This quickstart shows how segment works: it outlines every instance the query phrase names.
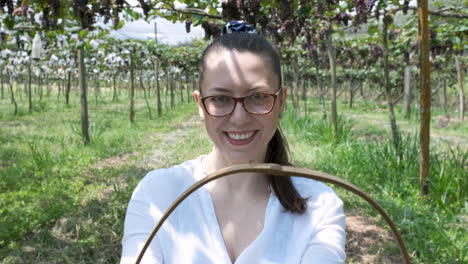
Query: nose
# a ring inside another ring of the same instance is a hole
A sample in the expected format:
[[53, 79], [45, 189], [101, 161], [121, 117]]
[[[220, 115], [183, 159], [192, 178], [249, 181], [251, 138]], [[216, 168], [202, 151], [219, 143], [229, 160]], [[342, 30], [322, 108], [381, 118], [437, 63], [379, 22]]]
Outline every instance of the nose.
[[244, 107], [242, 103], [243, 102], [237, 101], [234, 110], [231, 114], [230, 116], [230, 120], [232, 123], [239, 124], [245, 123], [248, 120], [249, 114], [244, 108]]

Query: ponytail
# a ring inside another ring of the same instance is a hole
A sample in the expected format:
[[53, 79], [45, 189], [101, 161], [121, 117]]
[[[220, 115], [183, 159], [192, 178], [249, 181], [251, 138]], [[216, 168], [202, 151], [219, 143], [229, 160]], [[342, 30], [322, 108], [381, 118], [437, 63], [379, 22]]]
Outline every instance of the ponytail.
[[[307, 208], [306, 204], [307, 198], [302, 198], [293, 184], [291, 177], [277, 176], [268, 175], [268, 178], [271, 188], [277, 196], [282, 206], [289, 212], [301, 214], [305, 213]], [[290, 166], [292, 165], [289, 161], [288, 145], [279, 128], [278, 128], [268, 145], [265, 161], [267, 163], [273, 163]]]

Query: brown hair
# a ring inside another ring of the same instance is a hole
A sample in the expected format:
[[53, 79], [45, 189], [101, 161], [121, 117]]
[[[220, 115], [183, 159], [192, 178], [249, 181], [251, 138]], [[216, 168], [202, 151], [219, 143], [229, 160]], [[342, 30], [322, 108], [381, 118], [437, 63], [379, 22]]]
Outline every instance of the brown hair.
[[[201, 85], [205, 68], [205, 58], [208, 53], [214, 50], [219, 50], [224, 49], [242, 51], [248, 51], [261, 56], [266, 59], [268, 59], [272, 66], [274, 72], [278, 78], [279, 82], [279, 89], [282, 85], [280, 58], [279, 54], [275, 48], [266, 39], [259, 35], [246, 33], [235, 32], [230, 34], [223, 35], [215, 39], [204, 51], [201, 57], [199, 68], [199, 89], [201, 94]], [[307, 208], [306, 203], [307, 199], [300, 196], [292, 181], [291, 177], [283, 177], [268, 175], [270, 187], [277, 196], [284, 209], [292, 213], [304, 214]], [[289, 160], [288, 146], [286, 141], [278, 127], [274, 135], [268, 144], [265, 160], [266, 163], [275, 163], [281, 165], [292, 165]]]

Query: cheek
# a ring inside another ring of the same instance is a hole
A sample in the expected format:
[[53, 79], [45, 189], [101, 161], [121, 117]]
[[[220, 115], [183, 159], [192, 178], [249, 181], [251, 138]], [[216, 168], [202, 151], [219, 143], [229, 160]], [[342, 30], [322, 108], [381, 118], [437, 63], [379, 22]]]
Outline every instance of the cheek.
[[220, 125], [220, 120], [205, 114], [205, 119], [204, 121], [206, 130], [212, 141], [215, 141], [219, 136], [218, 132]]

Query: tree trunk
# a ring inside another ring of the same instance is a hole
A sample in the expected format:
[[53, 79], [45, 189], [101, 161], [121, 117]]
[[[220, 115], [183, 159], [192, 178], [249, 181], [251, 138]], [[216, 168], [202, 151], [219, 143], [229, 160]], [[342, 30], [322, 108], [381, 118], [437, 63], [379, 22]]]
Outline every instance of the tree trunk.
[[[146, 104], [149, 114], [149, 118], [152, 119], [152, 113], [151, 108], [149, 103], [147, 94], [146, 89], [144, 86], [143, 79], [143, 69], [141, 69], [141, 72], [139, 80], [140, 80], [140, 85], [143, 91]], [[148, 94], [149, 96], [150, 92], [148, 89]]]
[[49, 81], [50, 81], [48, 77], [48, 75], [46, 75], [45, 78], [46, 94], [47, 99], [50, 95], [52, 89], [52, 85], [49, 85]]
[[359, 87], [360, 96], [364, 99], [366, 99], [364, 93], [364, 85], [367, 83], [364, 81], [362, 81]]
[[304, 108], [304, 112], [305, 114], [303, 115], [307, 116], [308, 115], [307, 102], [307, 90], [310, 89], [310, 82], [308, 78], [307, 80], [307, 88], [306, 85], [306, 80], [304, 80], [302, 81], [303, 89]]
[[57, 80], [56, 84], [58, 92], [57, 95], [57, 102], [59, 102], [60, 97], [61, 93], [61, 89], [62, 91], [61, 86], [62, 80], [60, 79], [58, 80]]
[[185, 100], [184, 101], [183, 90], [183, 84], [181, 80], [180, 75], [177, 79], [179, 80], [177, 81], [179, 85], [180, 95], [180, 99], [183, 104]]
[[116, 102], [118, 98], [117, 95], [116, 83], [116, 79], [118, 74], [116, 72], [113, 76], [112, 80], [113, 82], [113, 97], [112, 101], [115, 102]]
[[135, 119], [135, 91], [134, 72], [134, 68], [135, 68], [134, 64], [134, 60], [132, 55], [130, 55], [130, 122], [133, 123], [134, 123]]
[[81, 117], [82, 131], [85, 145], [90, 143], [89, 130], [88, 114], [87, 95], [86, 72], [86, 67], [84, 61], [84, 52], [83, 48], [79, 48], [78, 51], [79, 76], [79, 80], [81, 93]]
[[191, 80], [193, 81], [191, 81], [192, 83], [192, 91], [193, 93], [196, 89], [197, 91], [197, 83], [194, 79], [197, 79], [195, 78]]
[[430, 70], [429, 49], [428, 17], [428, 0], [418, 0], [418, 9], [420, 30], [419, 35], [421, 53], [420, 54], [421, 72], [420, 76], [421, 94], [421, 98], [420, 103], [421, 107], [420, 111], [421, 115], [420, 136], [420, 179], [421, 193], [424, 197], [429, 194], [429, 188], [428, 181], [430, 170], [430, 128], [431, 106]]
[[9, 77], [9, 83], [10, 91], [11, 103], [15, 104], [14, 105], [14, 115], [16, 116], [18, 113], [18, 106], [14, 95], [13, 82], [11, 75], [11, 73], [10, 75], [7, 69], [7, 74]]
[[306, 101], [307, 93], [306, 89], [305, 80], [303, 79], [301, 83], [302, 85], [302, 100], [305, 101]]
[[351, 75], [349, 82], [349, 105], [348, 105], [351, 110], [353, 106], [354, 87], [353, 89], [354, 80], [352, 76]]
[[337, 108], [336, 99], [337, 95], [336, 74], [336, 67], [335, 50], [333, 45], [332, 34], [332, 22], [330, 22], [329, 27], [327, 39], [327, 52], [329, 60], [331, 83], [332, 91], [331, 109], [333, 137], [336, 139], [337, 135], [338, 120], [337, 119]]
[[464, 96], [463, 77], [463, 71], [461, 63], [459, 58], [457, 54], [455, 57], [457, 73], [457, 79], [459, 98], [459, 112], [460, 120], [463, 121], [464, 119], [464, 114], [465, 110], [464, 103]]
[[161, 116], [162, 114], [162, 109], [161, 96], [160, 91], [161, 91], [160, 87], [159, 78], [159, 62], [157, 58], [155, 64], [156, 70], [155, 68], [156, 74], [156, 83], [157, 101], [157, 106], [158, 116]]
[[439, 79], [442, 83], [441, 82], [442, 89], [442, 93], [440, 95], [441, 104], [444, 111], [444, 115], [445, 113], [446, 117], [448, 117], [447, 100], [448, 102], [447, 95], [446, 82], [446, 78], [439, 78]]
[[404, 82], [404, 115], [406, 119], [409, 119], [411, 114], [411, 103], [412, 99], [411, 88], [411, 67], [410, 65], [406, 65], [405, 69]]
[[[23, 76], [23, 81], [22, 79], [23, 83], [24, 93], [27, 97], [28, 93], [28, 81], [25, 76]], [[20, 93], [20, 98], [21, 102], [23, 100], [22, 95], [22, 93]]]
[[99, 73], [96, 73], [95, 78], [95, 102], [97, 106], [98, 104], [98, 102], [100, 90], [100, 82]]
[[171, 74], [170, 77], [170, 101], [171, 109], [174, 109], [175, 107], [175, 79], [173, 74]]
[[0, 68], [0, 81], [1, 93], [0, 97], [1, 96], [0, 98], [3, 99], [4, 99], [4, 83], [3, 68]]
[[71, 87], [71, 71], [67, 71], [67, 85], [65, 94], [66, 104], [67, 105], [69, 105], [69, 99]]
[[[319, 68], [320, 70], [319, 60], [318, 55], [316, 56], [314, 56], [315, 62], [315, 64], [316, 78], [319, 90], [319, 98], [320, 104], [322, 108], [322, 118], [323, 120], [327, 120], [327, 115], [325, 102], [324, 95], [324, 90], [322, 78], [321, 79]], [[318, 48], [317, 49], [317, 54], [320, 54]]]
[[185, 85], [187, 97], [187, 101], [188, 103], [190, 102], [190, 98], [189, 83], [189, 78], [188, 71], [186, 71], [185, 74]]
[[168, 97], [170, 93], [170, 91], [169, 93], [171, 79], [168, 73], [166, 71], [166, 74], [164, 75], [166, 79], [165, 86], [165, 106], [166, 110], [169, 109], [168, 105], [169, 101]]
[[39, 77], [38, 80], [39, 91], [40, 101], [44, 100], [43, 99], [43, 78], [41, 77]]
[[28, 67], [28, 97], [29, 109], [29, 113], [32, 113], [32, 91], [31, 87], [32, 79], [31, 65], [31, 61], [30, 60]]
[[382, 36], [383, 48], [384, 70], [384, 86], [386, 95], [388, 111], [389, 116], [391, 125], [393, 145], [398, 154], [400, 153], [399, 148], [399, 136], [397, 128], [396, 120], [393, 107], [393, 102], [391, 90], [391, 86], [389, 72], [388, 44], [387, 40], [388, 28], [388, 20], [387, 15], [385, 15], [383, 25]]

